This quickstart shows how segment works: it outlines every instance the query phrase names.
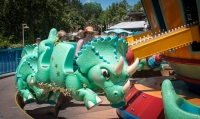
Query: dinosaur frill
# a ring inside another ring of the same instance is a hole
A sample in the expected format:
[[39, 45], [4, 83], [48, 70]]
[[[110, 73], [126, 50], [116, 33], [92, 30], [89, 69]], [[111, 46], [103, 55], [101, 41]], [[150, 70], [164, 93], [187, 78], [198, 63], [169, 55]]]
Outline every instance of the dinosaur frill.
[[[104, 63], [114, 66], [118, 63], [121, 56], [125, 59], [128, 47], [128, 43], [124, 40], [122, 38], [118, 38], [117, 36], [112, 37], [112, 40], [111, 38], [107, 36], [105, 39], [101, 38], [96, 39], [92, 41], [85, 45], [79, 53], [78, 52], [79, 56], [77, 60], [77, 64], [79, 65], [81, 72], [85, 73], [93, 66], [97, 64]], [[124, 63], [126, 66], [123, 67], [127, 67], [127, 64], [128, 63]]]

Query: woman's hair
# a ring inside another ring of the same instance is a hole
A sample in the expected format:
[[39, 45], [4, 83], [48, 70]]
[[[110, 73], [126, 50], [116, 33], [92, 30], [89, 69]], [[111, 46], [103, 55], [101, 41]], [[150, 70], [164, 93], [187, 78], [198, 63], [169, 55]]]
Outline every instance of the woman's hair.
[[55, 43], [56, 42], [64, 36], [66, 35], [66, 32], [64, 30], [60, 30], [57, 35], [58, 36], [54, 42]]
[[83, 35], [85, 39], [87, 32], [84, 32]]
[[96, 33], [96, 31], [94, 31], [92, 26], [88, 26], [83, 30], [79, 30], [79, 31], [78, 35], [83, 38], [87, 37], [86, 36], [87, 32], [91, 32]]

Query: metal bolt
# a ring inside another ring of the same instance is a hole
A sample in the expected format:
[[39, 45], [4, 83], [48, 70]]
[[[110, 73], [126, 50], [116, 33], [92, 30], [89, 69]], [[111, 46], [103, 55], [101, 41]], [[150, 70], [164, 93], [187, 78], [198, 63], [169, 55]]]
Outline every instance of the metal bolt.
[[134, 109], [132, 107], [131, 110], [132, 111], [134, 112]]

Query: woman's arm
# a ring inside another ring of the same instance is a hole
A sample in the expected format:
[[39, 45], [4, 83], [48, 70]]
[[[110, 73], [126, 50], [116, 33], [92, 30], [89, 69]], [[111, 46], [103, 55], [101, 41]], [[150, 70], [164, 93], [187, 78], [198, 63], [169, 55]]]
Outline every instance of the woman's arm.
[[75, 57], [78, 57], [78, 53], [81, 49], [83, 45], [83, 40], [82, 39], [78, 41], [76, 47]]

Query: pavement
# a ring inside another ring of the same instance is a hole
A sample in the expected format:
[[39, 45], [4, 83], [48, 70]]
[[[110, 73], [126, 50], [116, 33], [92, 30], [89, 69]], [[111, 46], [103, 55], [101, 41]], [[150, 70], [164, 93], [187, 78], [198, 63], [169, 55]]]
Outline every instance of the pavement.
[[[38, 104], [34, 103], [28, 104], [24, 107], [24, 109], [29, 115], [35, 119], [96, 119], [118, 119], [118, 117], [116, 113], [116, 109], [111, 107], [109, 103], [104, 95], [100, 94], [100, 98], [104, 101], [101, 104], [95, 107], [90, 110], [87, 110], [82, 102], [77, 101], [73, 100], [71, 102], [67, 103], [61, 107], [61, 109], [59, 112], [58, 117], [49, 114], [45, 114], [49, 109], [53, 109], [53, 105], [43, 104]], [[14, 80], [14, 76], [9, 76], [11, 77], [5, 77], [0, 80], [0, 107], [0, 119], [27, 119], [31, 118], [29, 117], [23, 112], [18, 107], [15, 102], [14, 96], [15, 96]]]
[[10, 76], [14, 76], [16, 72], [9, 72], [11, 73], [2, 74], [0, 75], [0, 79], [2, 79]]
[[[116, 109], [111, 107], [109, 102], [107, 101], [106, 97], [100, 94], [100, 98], [104, 101], [101, 104], [95, 107], [90, 110], [87, 110], [83, 102], [81, 102], [73, 100], [70, 102], [62, 106], [57, 117], [49, 113], [49, 112], [53, 111], [54, 107], [54, 106], [47, 104], [41, 104], [39, 105], [35, 103], [27, 104], [24, 109], [25, 109], [27, 113], [35, 119], [95, 119], [93, 118], [100, 119], [118, 119], [118, 117], [116, 113]], [[48, 106], [48, 111], [47, 109]]]
[[28, 119], [28, 118], [18, 107], [15, 102], [14, 96], [15, 96], [14, 80], [14, 76], [10, 76], [12, 77], [7, 77], [0, 80], [0, 119]]
[[[24, 107], [25, 113], [20, 108], [16, 105], [14, 96], [16, 91], [14, 87], [14, 78], [13, 73], [10, 74], [5, 76], [1, 76], [0, 85], [0, 119], [27, 119], [31, 118], [25, 114], [28, 113], [32, 118], [37, 119], [117, 119], [119, 118], [116, 112], [116, 109], [111, 107], [109, 102], [103, 94], [99, 94], [99, 95], [103, 102], [99, 105], [91, 109], [92, 110], [87, 110], [82, 102], [77, 101], [73, 100], [70, 102], [62, 106], [59, 112], [57, 117], [48, 112], [54, 110], [54, 105], [45, 104], [41, 103], [38, 104], [34, 103], [28, 104]], [[173, 73], [172, 72], [172, 70], [163, 70], [165, 71], [161, 71], [163, 76], [167, 78], [168, 76], [169, 78], [169, 72]]]

